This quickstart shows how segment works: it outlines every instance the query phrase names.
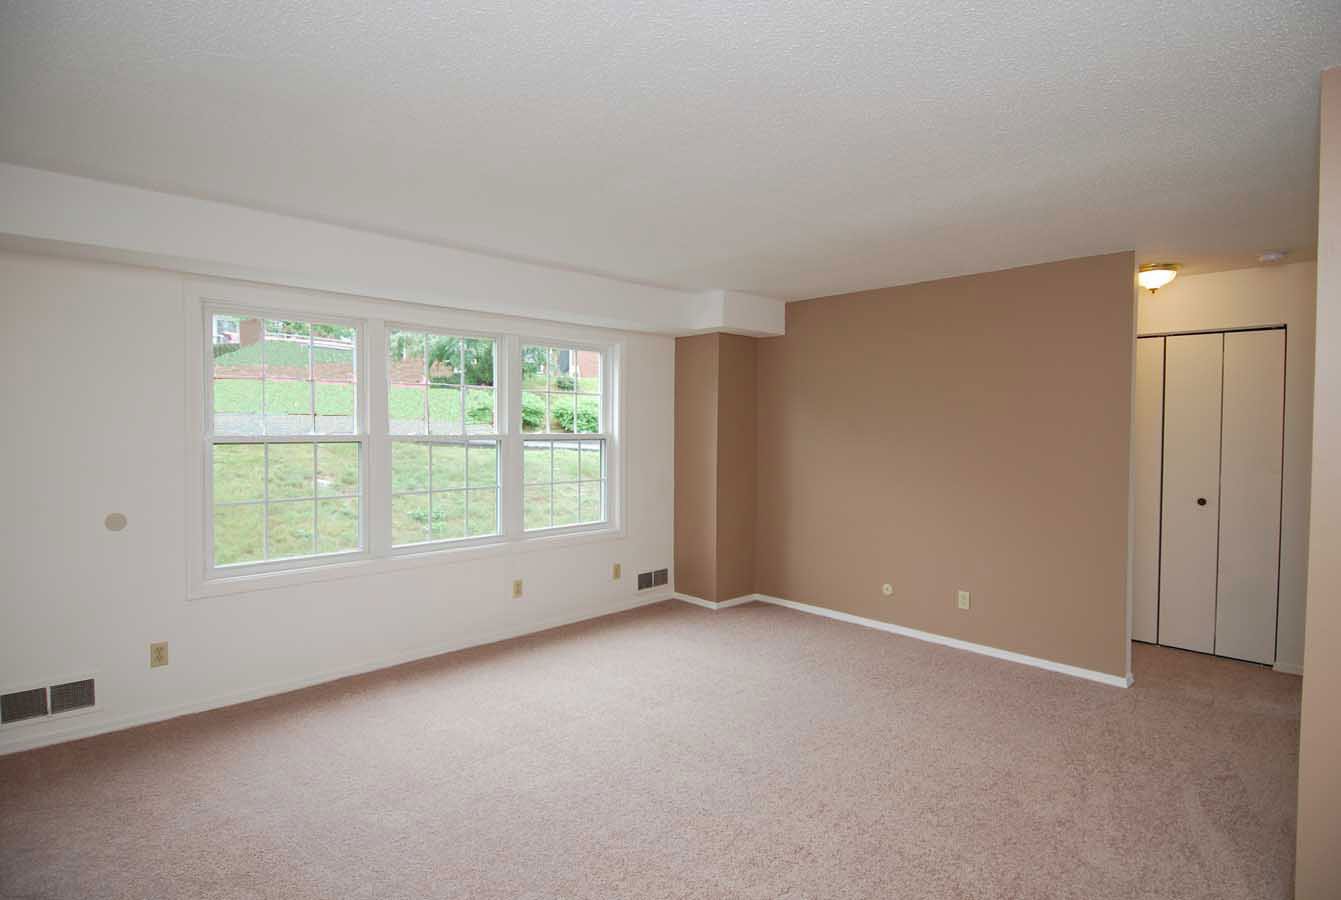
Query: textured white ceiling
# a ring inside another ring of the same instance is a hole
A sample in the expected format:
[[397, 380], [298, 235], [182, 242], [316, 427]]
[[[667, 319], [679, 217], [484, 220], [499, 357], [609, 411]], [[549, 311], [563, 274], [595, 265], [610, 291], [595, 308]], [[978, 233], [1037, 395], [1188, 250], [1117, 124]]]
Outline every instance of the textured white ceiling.
[[1341, 0], [1182, 2], [1071, 0], [1050, 3], [814, 0], [611, 0], [587, 3], [400, 0], [214, 0], [0, 0], [0, 160], [199, 196], [642, 281], [688, 288], [725, 287], [794, 299], [1126, 248], [1208, 267], [1246, 261], [1268, 246], [1310, 253], [1315, 237], [1318, 75], [1341, 60]]

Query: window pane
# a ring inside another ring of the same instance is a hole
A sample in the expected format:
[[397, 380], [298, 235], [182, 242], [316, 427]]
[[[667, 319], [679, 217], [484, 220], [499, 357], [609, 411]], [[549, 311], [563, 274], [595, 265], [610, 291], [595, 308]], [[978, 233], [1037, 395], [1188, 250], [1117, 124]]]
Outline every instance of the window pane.
[[466, 504], [466, 491], [455, 491], [436, 492], [431, 496], [432, 512], [431, 537], [434, 540], [459, 539], [465, 536]]
[[429, 386], [429, 433], [438, 435], [462, 434], [461, 414], [461, 388], [434, 384]]
[[527, 486], [524, 490], [524, 529], [531, 530], [550, 527], [551, 521], [551, 492], [549, 484], [535, 486]]
[[585, 395], [578, 395], [576, 399], [577, 411], [577, 431], [581, 433], [596, 433], [601, 430], [600, 423], [601, 404], [599, 396]]
[[305, 434], [313, 431], [312, 406], [312, 386], [308, 381], [274, 380], [267, 378], [263, 387], [265, 412], [265, 433], [279, 435]]
[[464, 488], [466, 484], [466, 447], [461, 444], [435, 444], [432, 449], [432, 489], [436, 491], [453, 488]]
[[315, 501], [299, 501], [271, 502], [267, 508], [268, 558], [275, 559], [307, 555], [314, 553], [314, 511]]
[[547, 390], [548, 381], [547, 368], [548, 347], [524, 346], [522, 350], [522, 389], [533, 389], [543, 392]]
[[550, 391], [555, 392], [574, 392], [576, 385], [574, 370], [575, 354], [570, 350], [553, 348], [550, 352]]
[[428, 540], [429, 500], [426, 494], [394, 495], [391, 502], [392, 510], [392, 541], [395, 546], [422, 542]]
[[553, 448], [554, 460], [554, 478], [555, 482], [576, 481], [579, 477], [579, 446], [576, 442], [564, 441], [556, 441]]
[[215, 503], [264, 499], [265, 483], [265, 446], [260, 444], [220, 444], [213, 447], [213, 498]]
[[579, 520], [578, 514], [579, 494], [578, 484], [556, 484], [554, 486], [553, 511], [553, 523], [555, 527], [567, 525], [577, 524]]
[[469, 388], [466, 392], [466, 414], [467, 430], [471, 432], [495, 432], [495, 391], [491, 388]]
[[325, 443], [317, 445], [317, 493], [322, 496], [343, 495], [356, 495], [359, 491], [359, 444], [351, 441], [346, 443]]
[[602, 394], [600, 364], [601, 355], [598, 351], [580, 350], [576, 352], [577, 362], [577, 390], [582, 393], [595, 394]]
[[468, 456], [469, 474], [469, 484], [472, 488], [476, 487], [491, 486], [498, 484], [498, 453], [497, 444], [493, 442], [472, 442], [469, 446]]
[[465, 380], [467, 385], [493, 386], [495, 382], [494, 355], [494, 341], [485, 339], [466, 339], [464, 343], [465, 365]]
[[468, 536], [479, 536], [495, 534], [498, 530], [497, 519], [497, 489], [472, 489], [468, 491]]
[[600, 481], [581, 483], [579, 487], [580, 501], [579, 516], [582, 523], [601, 522], [604, 518], [603, 510], [605, 481]]
[[551, 479], [552, 451], [550, 442], [541, 442], [529, 441], [524, 444], [523, 456], [524, 468], [524, 481], [529, 484], [549, 483]]
[[311, 378], [310, 357], [310, 326], [305, 322], [282, 320], [266, 320], [264, 324], [265, 329], [263, 355], [265, 380], [290, 380], [307, 381]]
[[346, 327], [318, 324], [313, 324], [312, 369], [315, 382], [315, 398], [316, 430], [320, 433], [352, 433], [355, 429], [355, 357], [354, 330]]
[[550, 415], [549, 420], [549, 430], [556, 433], [574, 433], [574, 423], [575, 399], [572, 394], [556, 394], [549, 394]]
[[263, 424], [261, 342], [263, 327], [261, 320], [215, 314], [213, 318], [213, 401], [215, 433], [256, 435], [264, 432]]
[[523, 392], [522, 397], [522, 431], [527, 432], [542, 432], [546, 430], [547, 409], [546, 404], [546, 393]]
[[267, 444], [269, 500], [314, 497], [314, 474], [315, 470], [314, 445], [304, 443], [300, 444]]
[[358, 499], [353, 498], [319, 500], [317, 506], [317, 526], [318, 532], [317, 553], [330, 553], [360, 549], [359, 532]]
[[399, 441], [391, 443], [392, 489], [393, 493], [412, 491], [425, 491], [429, 489], [429, 448], [427, 444]]
[[387, 361], [388, 383], [398, 385], [421, 385], [426, 383], [425, 354], [425, 337], [422, 333], [391, 330], [388, 334], [388, 352]]
[[589, 441], [581, 443], [580, 470], [580, 477], [584, 480], [600, 479], [603, 475], [602, 458], [603, 443]]
[[264, 506], [259, 503], [233, 506], [220, 506], [215, 508], [213, 523], [214, 564], [220, 566], [261, 561], [264, 557]]
[[418, 435], [427, 434], [426, 409], [426, 388], [422, 386], [393, 385], [388, 387], [388, 409], [390, 433], [394, 435]]
[[434, 384], [451, 385], [460, 385], [462, 381], [461, 373], [462, 367], [462, 344], [460, 339], [455, 337], [429, 334], [426, 338], [428, 347], [429, 373], [429, 381]]

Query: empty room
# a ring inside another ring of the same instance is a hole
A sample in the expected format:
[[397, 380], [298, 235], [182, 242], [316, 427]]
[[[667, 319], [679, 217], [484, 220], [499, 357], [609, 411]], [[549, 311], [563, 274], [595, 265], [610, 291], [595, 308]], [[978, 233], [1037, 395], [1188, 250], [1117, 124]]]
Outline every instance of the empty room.
[[1157, 3], [556, 2], [0, 0], [0, 859], [0, 897], [16, 900], [395, 900], [399, 898], [824, 898], [1341, 900], [1341, 39], [1338, 1]]

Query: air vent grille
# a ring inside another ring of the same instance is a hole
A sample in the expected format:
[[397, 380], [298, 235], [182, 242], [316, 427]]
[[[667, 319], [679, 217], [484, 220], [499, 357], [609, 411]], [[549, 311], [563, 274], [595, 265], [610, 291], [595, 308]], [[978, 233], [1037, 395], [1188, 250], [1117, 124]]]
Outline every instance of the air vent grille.
[[653, 586], [662, 586], [668, 584], [668, 569], [663, 568], [653, 572]]
[[644, 590], [653, 587], [653, 572], [645, 572], [638, 575], [638, 590]]
[[50, 691], [50, 700], [51, 714], [55, 714], [70, 710], [93, 706], [95, 701], [94, 679], [85, 679], [77, 681], [51, 686]]
[[9, 723], [48, 715], [46, 688], [37, 688], [0, 695], [0, 723]]

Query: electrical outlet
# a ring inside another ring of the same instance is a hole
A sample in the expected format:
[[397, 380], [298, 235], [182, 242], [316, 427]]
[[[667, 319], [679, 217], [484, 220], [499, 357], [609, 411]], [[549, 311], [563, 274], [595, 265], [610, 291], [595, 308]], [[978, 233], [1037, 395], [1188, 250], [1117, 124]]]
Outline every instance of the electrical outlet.
[[962, 610], [966, 610], [970, 609], [970, 591], [960, 590], [957, 593], [958, 608]]
[[621, 563], [614, 563], [612, 569], [612, 580], [619, 580], [622, 575]]
[[150, 654], [149, 663], [150, 667], [158, 667], [167, 666], [169, 662], [169, 656], [168, 641], [150, 643], [149, 648]]
[[886, 583], [882, 587], [882, 591], [883, 595], [888, 597], [893, 595], [894, 591], [892, 584]]
[[512, 584], [512, 596], [514, 599], [523, 597], [523, 579], [515, 579]]

